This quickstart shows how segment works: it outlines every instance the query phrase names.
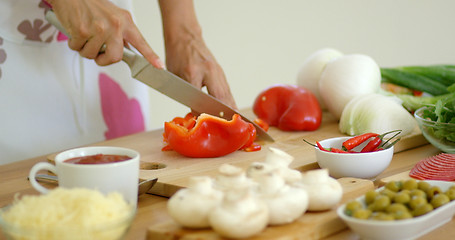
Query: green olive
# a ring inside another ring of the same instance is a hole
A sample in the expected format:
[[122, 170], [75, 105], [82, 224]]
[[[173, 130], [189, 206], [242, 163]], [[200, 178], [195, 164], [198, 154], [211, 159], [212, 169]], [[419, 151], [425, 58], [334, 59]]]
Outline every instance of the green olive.
[[439, 186], [433, 186], [427, 182], [423, 181], [417, 181], [414, 179], [388, 182], [381, 191], [377, 191], [371, 190], [365, 193], [364, 198], [365, 205], [360, 201], [354, 200], [347, 203], [345, 209], [346, 214], [359, 219], [371, 219], [385, 221], [389, 221], [407, 219], [420, 216], [432, 211], [435, 209], [455, 200], [455, 184], [450, 187], [444, 193]]
[[422, 190], [422, 191], [426, 192], [431, 186], [428, 182], [423, 181], [419, 181], [418, 184], [418, 189]]
[[394, 218], [394, 219], [398, 220], [407, 219], [413, 218], [413, 215], [407, 210], [405, 211], [401, 211], [393, 212], [392, 215]]
[[436, 195], [440, 193], [444, 193], [443, 192], [440, 188], [441, 187], [436, 186], [432, 186], [426, 191], [428, 199], [431, 199]]
[[365, 201], [367, 205], [368, 203], [368, 205], [374, 202], [375, 198], [380, 194], [377, 191], [371, 190], [367, 192], [366, 191], [365, 197]]
[[412, 215], [415, 217], [420, 216], [432, 211], [433, 210], [433, 206], [430, 204], [426, 203], [418, 206], [413, 210]]
[[372, 212], [372, 211], [368, 209], [365, 209], [361, 208], [363, 209], [358, 209], [354, 212], [352, 216], [355, 218], [362, 219], [367, 219], [371, 216]]
[[385, 188], [390, 190], [394, 192], [397, 192], [401, 190], [402, 184], [400, 181], [390, 181], [392, 182], [388, 182], [385, 186]]
[[394, 203], [392, 204], [391, 204], [385, 209], [387, 213], [402, 212], [406, 211], [407, 213], [408, 209], [404, 204], [398, 203]]
[[426, 192], [420, 189], [412, 189], [410, 195], [411, 193], [411, 198], [418, 197], [427, 198], [427, 196]]
[[371, 219], [383, 221], [393, 221], [394, 219], [394, 218], [392, 214], [388, 214], [384, 212], [375, 212], [371, 215]]
[[367, 209], [371, 211], [375, 211], [375, 207], [374, 203], [370, 203], [372, 204], [367, 205]]
[[405, 181], [404, 180], [402, 188], [405, 189], [409, 190], [416, 189], [418, 188], [418, 184], [416, 180], [414, 179], [410, 179]]
[[426, 204], [428, 203], [426, 198], [417, 196], [418, 197], [412, 197], [409, 203], [409, 207], [412, 209], [416, 209], [417, 207], [421, 205]]
[[371, 205], [372, 206], [370, 210], [375, 211], [382, 211], [386, 209], [390, 204], [391, 202], [389, 197], [385, 195], [379, 195], [374, 201]]
[[451, 201], [455, 200], [455, 188], [450, 188], [444, 193], [449, 197], [450, 201]]
[[352, 216], [355, 211], [362, 208], [363, 207], [362, 205], [359, 201], [353, 200], [355, 201], [351, 201], [347, 203], [345, 209], [345, 213], [350, 216]]
[[394, 196], [393, 201], [393, 202], [397, 203], [406, 204], [410, 202], [411, 198], [411, 196], [409, 192], [404, 191], [400, 191]]
[[403, 189], [399, 192], [405, 193], [410, 195], [411, 194], [411, 190], [406, 189]]
[[393, 199], [396, 193], [396, 192], [391, 190], [387, 188], [385, 188], [379, 192], [381, 193], [379, 194], [384, 195], [390, 198], [391, 199]]
[[437, 208], [450, 202], [450, 201], [449, 197], [445, 194], [443, 193], [439, 193], [441, 194], [438, 194], [432, 198], [431, 202], [430, 202], [433, 207], [433, 208]]

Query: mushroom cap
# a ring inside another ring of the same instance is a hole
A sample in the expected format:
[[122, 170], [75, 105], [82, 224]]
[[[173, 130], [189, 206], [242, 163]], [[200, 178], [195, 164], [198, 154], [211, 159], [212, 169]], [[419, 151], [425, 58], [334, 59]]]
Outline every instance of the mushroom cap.
[[245, 191], [242, 193], [232, 191], [227, 193], [223, 202], [212, 210], [209, 216], [209, 222], [215, 232], [224, 237], [239, 239], [249, 237], [257, 234], [266, 228], [268, 221], [268, 209], [266, 204], [261, 200], [253, 196], [250, 191]]

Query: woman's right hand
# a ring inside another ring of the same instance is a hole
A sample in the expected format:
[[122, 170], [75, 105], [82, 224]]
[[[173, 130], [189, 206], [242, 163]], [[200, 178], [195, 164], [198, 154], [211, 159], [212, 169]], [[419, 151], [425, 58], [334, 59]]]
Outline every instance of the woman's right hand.
[[[133, 21], [130, 12], [117, 6], [108, 0], [47, 0], [52, 7], [57, 17], [70, 36], [69, 47], [73, 50], [78, 51], [80, 55], [89, 59], [94, 59], [98, 65], [103, 66], [118, 62], [122, 59], [123, 53], [123, 47], [130, 45], [136, 49], [154, 66], [158, 68], [164, 68], [164, 64], [148, 44]], [[99, 52], [104, 43], [107, 46], [103, 54]]]

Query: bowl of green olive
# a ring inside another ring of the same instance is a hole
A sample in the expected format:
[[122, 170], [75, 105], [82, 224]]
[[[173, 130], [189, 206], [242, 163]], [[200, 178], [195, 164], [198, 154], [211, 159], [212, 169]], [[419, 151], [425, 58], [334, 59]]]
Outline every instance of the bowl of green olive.
[[424, 181], [418, 181], [414, 179], [389, 182], [384, 186], [376, 190], [369, 191], [362, 196], [354, 200], [349, 201], [337, 209], [337, 214], [348, 226], [351, 230], [359, 235], [361, 239], [382, 240], [396, 240], [415, 239], [450, 221], [455, 214], [455, 182], [437, 181], [430, 180]]

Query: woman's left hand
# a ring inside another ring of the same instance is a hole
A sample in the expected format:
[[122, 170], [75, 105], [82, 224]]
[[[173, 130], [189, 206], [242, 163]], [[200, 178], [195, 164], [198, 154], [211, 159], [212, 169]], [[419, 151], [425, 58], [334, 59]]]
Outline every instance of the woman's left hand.
[[207, 47], [203, 39], [200, 27], [196, 17], [192, 0], [159, 0], [162, 15], [164, 36], [166, 52], [166, 63], [168, 70], [181, 77], [198, 88], [207, 87], [208, 93], [236, 110], [237, 108], [236, 104], [231, 92], [223, 70]]

